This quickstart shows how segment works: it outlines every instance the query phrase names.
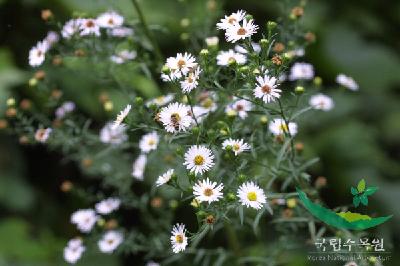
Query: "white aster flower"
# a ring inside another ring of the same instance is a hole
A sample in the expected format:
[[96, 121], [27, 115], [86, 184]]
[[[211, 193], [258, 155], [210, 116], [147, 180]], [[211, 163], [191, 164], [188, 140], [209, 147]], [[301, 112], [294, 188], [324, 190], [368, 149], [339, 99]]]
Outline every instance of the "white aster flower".
[[147, 162], [147, 156], [144, 154], [140, 154], [137, 159], [134, 161], [132, 169], [132, 176], [138, 180], [142, 181], [144, 177], [144, 173]]
[[71, 264], [75, 264], [81, 257], [86, 248], [83, 246], [82, 241], [82, 240], [78, 238], [74, 238], [69, 241], [67, 245], [64, 249], [63, 253], [64, 259], [65, 261]]
[[70, 101], [64, 102], [61, 106], [56, 109], [55, 114], [58, 120], [63, 118], [69, 113], [73, 112], [75, 109], [75, 103]]
[[115, 27], [117, 28], [112, 28], [107, 30], [108, 35], [115, 37], [119, 37], [120, 38], [132, 36], [134, 34], [134, 30], [132, 28], [126, 27]]
[[126, 62], [127, 61], [135, 59], [137, 55], [137, 52], [135, 51], [123, 50], [112, 56], [111, 55], [110, 60], [113, 62], [117, 64], [122, 64]]
[[139, 147], [143, 153], [147, 153], [153, 150], [156, 150], [159, 142], [159, 135], [157, 134], [158, 133], [154, 131], [152, 132], [147, 134], [143, 136], [142, 137], [139, 143]]
[[237, 192], [237, 195], [241, 204], [247, 207], [250, 207], [256, 209], [261, 209], [266, 202], [266, 197], [263, 190], [253, 182], [246, 182], [240, 186]]
[[114, 11], [108, 11], [110, 12], [106, 12], [99, 15], [96, 20], [98, 25], [103, 28], [114, 28], [122, 26], [122, 25], [124, 21], [124, 17]]
[[131, 105], [128, 104], [117, 116], [116, 120], [114, 122], [113, 127], [115, 128], [119, 126], [123, 121], [129, 113], [131, 109]]
[[225, 36], [227, 41], [230, 42], [234, 43], [242, 39], [245, 39], [251, 36], [256, 33], [258, 29], [258, 25], [254, 24], [254, 20], [251, 20], [243, 19], [242, 24], [238, 23], [233, 24], [233, 25], [226, 30]]
[[204, 91], [200, 93], [200, 94], [197, 98], [200, 106], [206, 109], [210, 112], [213, 112], [217, 110], [217, 106], [216, 102], [218, 98], [217, 94], [215, 92], [211, 91]]
[[49, 47], [50, 47], [59, 41], [59, 36], [57, 32], [53, 31], [49, 31], [44, 40], [45, 43], [46, 41]]
[[[239, 53], [246, 54], [249, 52], [242, 46], [240, 45], [235, 45], [235, 51]], [[251, 44], [254, 51], [254, 52], [259, 53], [260, 53], [261, 49], [261, 47], [258, 43], [252, 42]]]
[[195, 175], [200, 174], [198, 173], [202, 174], [207, 171], [208, 171], [213, 167], [215, 163], [213, 162], [214, 156], [211, 150], [208, 148], [204, 146], [199, 145], [195, 145], [190, 147], [184, 156], [185, 160], [184, 164], [189, 171], [195, 173]]
[[219, 38], [217, 36], [213, 36], [211, 37], [207, 37], [205, 40], [207, 46], [217, 46], [219, 43]]
[[104, 253], [110, 254], [111, 253], [122, 243], [124, 239], [123, 234], [117, 231], [107, 231], [103, 236], [98, 242], [98, 246], [100, 251]]
[[184, 80], [180, 82], [181, 88], [183, 93], [189, 93], [198, 86], [198, 81], [201, 70], [198, 66], [194, 71], [190, 71], [184, 79]]
[[153, 104], [157, 105], [158, 106], [163, 106], [171, 102], [174, 98], [174, 94], [170, 93], [170, 94], [165, 95], [154, 98], [150, 100], [146, 103], [146, 106], [149, 107]]
[[156, 186], [158, 187], [169, 182], [169, 181], [172, 177], [174, 173], [174, 169], [169, 169], [167, 172], [159, 176], [156, 182]]
[[277, 85], [277, 80], [275, 77], [271, 77], [267, 75], [263, 76], [265, 77], [260, 76], [256, 77], [257, 82], [256, 83], [256, 87], [253, 92], [255, 97], [261, 99], [265, 102], [263, 103], [268, 103], [273, 102], [280, 97], [281, 90], [277, 89], [278, 83]]
[[271, 121], [269, 125], [269, 129], [273, 135], [277, 136], [282, 135], [283, 135], [286, 133], [290, 133], [291, 136], [295, 136], [297, 133], [297, 124], [293, 122], [289, 122], [288, 126], [282, 118], [277, 118], [272, 121]]
[[34, 67], [39, 66], [43, 63], [45, 59], [45, 55], [49, 48], [49, 44], [45, 41], [41, 42], [39, 42], [35, 45], [37, 46], [32, 47], [29, 53], [29, 64]]
[[299, 62], [296, 62], [291, 68], [289, 78], [289, 80], [293, 81], [296, 80], [310, 80], [314, 78], [314, 68], [311, 64]]
[[190, 107], [176, 102], [170, 104], [166, 107], [162, 108], [159, 115], [160, 120], [163, 124], [167, 132], [173, 133], [182, 131], [186, 131], [189, 126], [191, 125], [192, 119], [190, 115]]
[[230, 104], [226, 106], [225, 111], [225, 113], [229, 116], [234, 116], [238, 115], [241, 119], [245, 119], [248, 115], [248, 111], [251, 111], [253, 107], [252, 103], [250, 101], [243, 99], [239, 99], [241, 100], [237, 100]]
[[186, 232], [185, 225], [183, 224], [175, 224], [171, 232], [171, 234], [172, 234], [170, 238], [172, 247], [174, 253], [178, 253], [185, 250], [188, 243], [188, 240], [185, 234]]
[[80, 31], [81, 19], [71, 19], [65, 23], [61, 31], [62, 38], [69, 39], [74, 35]]
[[93, 209], [82, 209], [75, 212], [71, 215], [71, 223], [75, 224], [80, 231], [86, 233], [90, 232], [98, 219], [98, 217]]
[[162, 73], [161, 76], [162, 81], [167, 82], [169, 82], [181, 79], [183, 75], [182, 74], [180, 71], [176, 70], [171, 70], [169, 74]]
[[220, 51], [217, 56], [217, 65], [223, 66], [227, 66], [230, 64], [235, 63], [239, 65], [241, 65], [245, 64], [247, 60], [245, 55], [244, 55], [240, 53], [237, 53], [233, 50], [231, 49], [227, 51]]
[[221, 192], [223, 188], [223, 184], [219, 184], [218, 187], [216, 182], [211, 182], [207, 177], [207, 179], [200, 181], [197, 182], [193, 187], [193, 195], [194, 193], [196, 199], [200, 202], [207, 202], [210, 204], [211, 202], [218, 201], [223, 195], [223, 193]]
[[305, 55], [305, 51], [304, 48], [297, 48], [293, 50], [287, 52], [287, 55], [290, 57], [303, 57]]
[[48, 142], [47, 141], [52, 131], [52, 129], [50, 128], [45, 128], [47, 129], [42, 128], [40, 129], [38, 129], [35, 134], [35, 140], [42, 143]]
[[109, 214], [118, 209], [121, 203], [121, 200], [118, 198], [108, 198], [96, 203], [95, 208], [98, 214]]
[[219, 23], [216, 24], [217, 28], [217, 29], [221, 29], [226, 30], [231, 27], [236, 23], [238, 23], [242, 21], [245, 17], [246, 16], [246, 12], [242, 10], [240, 10], [228, 16], [226, 16], [222, 19], [221, 19]]
[[160, 266], [160, 264], [153, 261], [148, 261], [146, 264], [146, 266]]
[[321, 94], [312, 95], [309, 101], [309, 105], [318, 110], [329, 111], [334, 107], [334, 103], [331, 97], [328, 96], [320, 93]]
[[181, 72], [185, 76], [188, 72], [193, 70], [197, 65], [195, 57], [189, 53], [183, 53], [185, 54], [179, 53], [178, 53], [176, 57], [171, 57], [167, 58], [166, 64], [169, 69], [173, 72]]
[[101, 129], [100, 134], [100, 141], [103, 143], [118, 145], [124, 142], [128, 139], [128, 135], [126, 133], [126, 125], [122, 124], [121, 124], [116, 127], [115, 127], [113, 122], [109, 122]]
[[201, 106], [193, 106], [193, 112], [192, 116], [196, 119], [192, 119], [192, 125], [196, 125], [196, 120], [199, 124], [200, 123], [206, 118], [210, 111], [210, 110]]
[[246, 143], [245, 143], [243, 139], [234, 139], [228, 138], [230, 139], [225, 140], [222, 144], [223, 149], [226, 150], [226, 149], [229, 145], [236, 156], [241, 153], [246, 151], [250, 150], [250, 145]]
[[343, 74], [339, 74], [336, 78], [336, 82], [341, 85], [353, 91], [357, 91], [359, 88], [358, 84], [355, 81], [352, 77], [347, 76]]
[[96, 20], [91, 18], [87, 18], [85, 19], [81, 19], [79, 28], [80, 30], [80, 35], [83, 36], [91, 35], [100, 36], [100, 29], [98, 24]]

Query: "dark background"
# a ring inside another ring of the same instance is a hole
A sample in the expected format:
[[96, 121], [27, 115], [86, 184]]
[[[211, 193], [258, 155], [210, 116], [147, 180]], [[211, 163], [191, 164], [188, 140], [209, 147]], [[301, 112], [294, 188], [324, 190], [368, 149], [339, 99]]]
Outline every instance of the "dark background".
[[[377, 229], [379, 234], [399, 246], [400, 182], [400, 101], [400, 1], [319, 0], [308, 2], [303, 20], [306, 27], [316, 33], [317, 41], [307, 48], [305, 61], [312, 63], [336, 103], [336, 109], [329, 113], [321, 113], [310, 119], [306, 116], [301, 126], [299, 139], [304, 140], [306, 156], [320, 156], [321, 162], [310, 170], [313, 177], [321, 175], [327, 177], [328, 185], [322, 195], [330, 207], [352, 202], [348, 188], [362, 178], [367, 179], [367, 184], [379, 186], [380, 190], [373, 197], [369, 209], [383, 215], [390, 214], [396, 215], [391, 221]], [[78, 183], [83, 179], [77, 166], [72, 163], [64, 163], [62, 155], [54, 151], [50, 152], [40, 146], [19, 146], [17, 138], [0, 132], [0, 265], [62, 265], [61, 250], [70, 236], [74, 234], [74, 228], [69, 223], [69, 214], [79, 207], [79, 199], [61, 192], [59, 188], [62, 181], [68, 179]], [[49, 28], [40, 18], [40, 11], [49, 7], [61, 22], [69, 18], [74, 11], [85, 12], [94, 15], [111, 7], [122, 12], [129, 20], [136, 20], [136, 14], [129, 1], [85, 0], [0, 0], [0, 111], [4, 113], [6, 100], [12, 92], [23, 97], [25, 84], [32, 74], [27, 63], [28, 50], [39, 40], [43, 38]], [[164, 55], [171, 55], [188, 47], [183, 40], [178, 42], [181, 33], [190, 32], [191, 27], [185, 28], [180, 25], [181, 18], [189, 17], [194, 27], [211, 17], [206, 9], [207, 1], [189, 1], [161, 0], [147, 0], [142, 2], [145, 14], [151, 24], [161, 24], [169, 30], [157, 35]], [[281, 13], [281, 1], [236, 0], [217, 3], [227, 12], [243, 9], [254, 15], [258, 23], [276, 19]], [[336, 75], [342, 72], [352, 76], [361, 85], [358, 92], [340, 91], [334, 83]], [[122, 265], [114, 256], [102, 256], [93, 253], [78, 265]], [[384, 246], [393, 251], [393, 259], [388, 265], [396, 265], [395, 247]]]

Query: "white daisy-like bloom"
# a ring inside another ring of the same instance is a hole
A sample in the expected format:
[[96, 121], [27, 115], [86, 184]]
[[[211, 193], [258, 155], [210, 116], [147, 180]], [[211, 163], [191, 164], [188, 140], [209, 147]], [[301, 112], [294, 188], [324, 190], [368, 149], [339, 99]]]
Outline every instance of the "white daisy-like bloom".
[[140, 181], [142, 181], [144, 177], [144, 173], [147, 162], [147, 156], [144, 154], [140, 154], [137, 159], [134, 161], [132, 169], [132, 176], [136, 179]]
[[122, 25], [124, 21], [124, 17], [114, 11], [108, 11], [110, 12], [106, 12], [99, 15], [96, 20], [98, 25], [103, 28], [114, 28], [122, 26]]
[[148, 261], [146, 264], [146, 266], [160, 266], [160, 264], [153, 261]]
[[287, 55], [290, 57], [303, 57], [305, 55], [305, 51], [304, 48], [298, 48], [287, 52]]
[[63, 118], [69, 113], [73, 112], [75, 109], [75, 103], [70, 101], [64, 102], [61, 106], [56, 109], [55, 114], [58, 120]]
[[190, 126], [192, 122], [192, 118], [190, 114], [190, 107], [177, 102], [169, 104], [167, 107], [163, 107], [160, 112], [159, 117], [167, 132], [173, 133], [177, 132], [186, 131]]
[[231, 27], [236, 23], [238, 23], [242, 21], [245, 17], [246, 16], [246, 12], [242, 10], [238, 10], [237, 12], [230, 14], [232, 15], [226, 16], [220, 20], [220, 22], [216, 24], [218, 30], [219, 29], [226, 30]]
[[119, 245], [123, 242], [124, 238], [123, 234], [120, 232], [112, 230], [105, 233], [102, 238], [98, 241], [98, 246], [100, 251], [108, 254], [113, 253], [114, 250], [118, 248]]
[[230, 104], [226, 106], [225, 111], [225, 113], [229, 116], [234, 116], [238, 115], [241, 119], [245, 119], [248, 115], [248, 111], [251, 111], [253, 107], [253, 105], [250, 101], [243, 99], [239, 99], [241, 100], [237, 100]]
[[64, 248], [63, 255], [65, 261], [71, 264], [75, 264], [81, 257], [83, 253], [86, 249], [85, 246], [83, 246], [82, 240], [79, 238], [70, 239], [66, 247]]
[[167, 172], [159, 176], [157, 180], [156, 181], [156, 186], [158, 187], [169, 182], [169, 179], [170, 181], [174, 173], [174, 169], [169, 169]]
[[158, 106], [163, 106], [171, 102], [174, 98], [174, 94], [170, 93], [170, 94], [165, 95], [154, 98], [146, 102], [146, 106], [149, 107], [153, 104], [157, 105]]
[[[349, 261], [351, 262], [347, 262], [347, 263], [343, 265], [346, 266], [357, 266], [359, 265], [355, 262], [353, 261]], [[383, 264], [379, 264], [377, 266], [381, 265]]]
[[198, 82], [201, 71], [202, 72], [200, 68], [198, 66], [194, 71], [190, 71], [184, 79], [184, 80], [180, 82], [181, 88], [183, 93], [189, 93], [198, 86]]
[[266, 202], [266, 197], [263, 190], [261, 188], [251, 181], [245, 183], [240, 186], [237, 192], [237, 195], [241, 204], [247, 207], [250, 207], [256, 209], [261, 209]]
[[120, 207], [121, 201], [119, 198], [115, 198], [111, 197], [113, 198], [108, 198], [101, 201], [95, 204], [95, 208], [98, 214], [109, 214], [116, 210]]
[[91, 35], [100, 36], [100, 28], [96, 20], [91, 18], [80, 19], [80, 27], [79, 25], [80, 32], [80, 36], [84, 36]]
[[195, 195], [195, 199], [199, 201], [200, 202], [208, 202], [209, 204], [212, 202], [219, 201], [220, 197], [221, 199], [223, 195], [223, 193], [221, 192], [223, 188], [223, 184], [216, 185], [218, 183], [210, 181], [207, 177], [207, 179], [200, 181], [197, 182], [193, 187], [193, 194]]
[[154, 131], [147, 134], [143, 135], [139, 143], [139, 147], [143, 153], [147, 153], [153, 150], [156, 150], [159, 142], [159, 136], [156, 131]]
[[300, 62], [296, 62], [291, 68], [289, 78], [289, 80], [293, 81], [296, 80], [310, 80], [314, 78], [314, 68], [311, 64], [307, 63]]
[[92, 209], [82, 209], [75, 212], [71, 215], [71, 223], [75, 224], [80, 231], [84, 233], [86, 233], [90, 232], [97, 221], [99, 217], [97, 216], [95, 211]]
[[334, 103], [331, 97], [328, 96], [320, 93], [312, 96], [311, 97], [309, 101], [309, 105], [318, 110], [329, 111], [334, 108]]
[[65, 23], [61, 31], [62, 38], [69, 39], [74, 35], [80, 31], [80, 27], [82, 19], [71, 19]]
[[297, 133], [297, 124], [293, 122], [289, 122], [288, 126], [282, 118], [277, 118], [275, 119], [269, 123], [269, 129], [273, 135], [277, 136], [282, 135], [283, 135], [286, 133], [290, 133], [291, 136], [295, 136]]
[[[249, 52], [242, 46], [240, 45], [235, 45], [235, 51], [239, 53], [246, 54]], [[251, 44], [254, 51], [254, 52], [259, 53], [260, 53], [261, 49], [261, 47], [258, 43], [252, 42]]]
[[137, 55], [137, 52], [135, 51], [123, 50], [112, 56], [111, 55], [110, 60], [113, 62], [117, 64], [122, 64], [128, 61], [135, 59]]
[[129, 104], [123, 109], [125, 110], [120, 111], [120, 112], [117, 116], [116, 120], [114, 122], [113, 127], [115, 127], [115, 128], [119, 126], [123, 121], [129, 113], [131, 109], [131, 105]]
[[188, 245], [188, 240], [185, 233], [186, 233], [185, 225], [183, 224], [178, 224], [174, 225], [172, 230], [171, 233], [172, 234], [170, 238], [172, 247], [174, 253], [178, 253], [183, 251], [185, 250], [187, 245]]
[[276, 88], [278, 87], [277, 80], [275, 77], [271, 77], [267, 75], [264, 75], [264, 77], [260, 76], [256, 77], [256, 87], [253, 92], [254, 96], [257, 98], [262, 99], [264, 103], [268, 103], [273, 102], [280, 97], [281, 90]]
[[47, 43], [49, 47], [53, 45], [58, 42], [60, 38], [57, 32], [53, 31], [49, 31], [44, 40], [46, 43], [47, 41]]
[[339, 74], [336, 78], [336, 82], [341, 85], [353, 91], [357, 91], [359, 88], [358, 84], [355, 81], [352, 77], [347, 76], [343, 74]]
[[109, 122], [101, 129], [100, 134], [100, 141], [103, 143], [109, 144], [118, 145], [128, 140], [128, 136], [126, 133], [127, 128], [125, 124], [121, 124], [116, 127], [115, 127], [113, 122]]
[[247, 60], [246, 56], [240, 53], [237, 53], [233, 50], [231, 49], [227, 51], [220, 51], [217, 56], [216, 58], [217, 60], [217, 65], [223, 66], [227, 66], [230, 64], [235, 63], [239, 65], [241, 65], [245, 64]]
[[217, 46], [219, 43], [219, 38], [217, 36], [213, 36], [211, 37], [207, 37], [205, 40], [207, 46]]
[[29, 65], [33, 66], [31, 67], [36, 67], [41, 65], [44, 61], [45, 59], [45, 55], [49, 48], [49, 44], [45, 41], [41, 42], [38, 42], [34, 48], [33, 46], [29, 52]]
[[168, 74], [162, 73], [161, 76], [162, 81], [167, 82], [176, 81], [174, 80], [179, 80], [181, 79], [183, 75], [180, 71], [176, 70], [170, 70], [172, 71]]
[[238, 23], [233, 24], [233, 26], [229, 27], [226, 31], [225, 36], [227, 41], [230, 42], [234, 43], [240, 40], [245, 39], [251, 36], [256, 33], [258, 29], [258, 25], [254, 24], [254, 20], [250, 19], [252, 20], [242, 19], [242, 24]]
[[35, 134], [35, 140], [41, 143], [46, 143], [51, 134], [52, 130], [51, 128], [45, 128], [47, 129], [42, 128], [40, 129], [38, 129]]
[[210, 170], [214, 165], [214, 156], [211, 150], [205, 146], [199, 145], [192, 145], [184, 155], [185, 161], [183, 165], [185, 165], [188, 170], [195, 173], [195, 175], [199, 174], [203, 174], [205, 172]]
[[179, 53], [178, 53], [176, 57], [171, 57], [167, 58], [166, 63], [167, 67], [172, 71], [170, 72], [181, 72], [185, 76], [188, 72], [193, 70], [197, 65], [195, 57], [189, 53], [183, 53], [185, 54]]
[[108, 35], [113, 37], [117, 37], [121, 38], [133, 36], [134, 32], [135, 31], [131, 28], [127, 27], [122, 26], [124, 27], [119, 27], [108, 29], [107, 32]]
[[223, 150], [224, 149], [225, 151], [227, 147], [230, 146], [236, 157], [240, 153], [250, 150], [250, 145], [246, 143], [245, 143], [243, 139], [234, 139], [230, 138], [226, 140], [222, 143]]

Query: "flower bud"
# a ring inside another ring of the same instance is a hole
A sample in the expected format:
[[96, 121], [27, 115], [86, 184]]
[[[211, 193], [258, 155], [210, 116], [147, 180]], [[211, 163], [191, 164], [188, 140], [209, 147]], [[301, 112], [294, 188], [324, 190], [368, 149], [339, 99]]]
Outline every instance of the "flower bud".
[[9, 106], [10, 107], [15, 105], [15, 101], [16, 102], [14, 98], [9, 98], [9, 100], [8, 98], [6, 102], [7, 106]]
[[195, 214], [199, 217], [204, 217], [208, 214], [204, 211], [199, 211]]
[[288, 208], [295, 208], [297, 204], [297, 203], [296, 199], [292, 198], [291, 199], [287, 199], [286, 203]]
[[227, 196], [226, 195], [228, 201], [235, 201], [236, 199], [236, 195], [232, 193], [228, 193]]
[[28, 83], [30, 87], [35, 87], [37, 85], [38, 81], [38, 80], [34, 78], [30, 78]]
[[323, 81], [321, 77], [317, 76], [318, 77], [315, 77], [313, 81], [314, 85], [319, 86], [321, 86]]
[[245, 17], [247, 21], [248, 20], [249, 22], [249, 20], [253, 20], [253, 16], [249, 14], [248, 13]]
[[97, 221], [97, 225], [101, 227], [103, 227], [105, 224], [105, 220], [103, 218], [99, 218]]
[[105, 102], [103, 106], [106, 111], [108, 111], [108, 112], [113, 110], [113, 102], [112, 102], [109, 100]]
[[191, 206], [195, 208], [199, 208], [200, 207], [200, 203], [197, 199], [193, 199], [190, 204]]
[[204, 57], [205, 57], [209, 54], [209, 50], [207, 49], [203, 49], [200, 51], [200, 55]]
[[305, 92], [305, 88], [302, 86], [297, 86], [295, 89], [295, 93], [297, 94], [301, 94]]
[[242, 174], [241, 173], [238, 177], [239, 181], [242, 182], [246, 181], [247, 177], [246, 175]]
[[170, 69], [167, 65], [163, 65], [162, 69], [161, 70], [162, 73], [165, 74], [169, 74], [171, 70]]
[[188, 18], [183, 18], [180, 22], [181, 27], [185, 28], [189, 26], [190, 26], [190, 19]]
[[267, 25], [268, 30], [272, 30], [276, 28], [277, 24], [277, 23], [273, 21], [269, 21], [268, 20]]
[[177, 147], [175, 151], [176, 154], [180, 156], [183, 155], [183, 151], [182, 147]]
[[211, 37], [209, 37], [205, 39], [205, 41], [208, 47], [214, 47], [218, 46], [219, 42], [219, 38], [215, 36]]
[[210, 214], [210, 215], [207, 216], [205, 220], [206, 223], [209, 224], [214, 224], [215, 222], [215, 217], [214, 216]]
[[192, 131], [193, 134], [198, 135], [200, 131], [199, 127], [195, 126], [196, 127], [193, 127], [191, 131]]
[[225, 150], [229, 152], [230, 151], [232, 150], [232, 146], [231, 145], [227, 145], [225, 148]]
[[243, 73], [245, 73], [249, 71], [249, 67], [247, 66], [244, 66], [240, 67], [239, 71]]
[[135, 99], [135, 103], [138, 105], [142, 105], [143, 103], [143, 98], [141, 97], [136, 97]]
[[51, 20], [54, 16], [51, 10], [49, 9], [45, 9], [41, 11], [41, 18], [45, 21]]
[[224, 136], [228, 135], [228, 133], [225, 129], [221, 129], [220, 132], [220, 134]]
[[179, 204], [177, 200], [170, 200], [169, 203], [170, 208], [175, 209], [177, 208]]
[[260, 121], [262, 124], [266, 124], [268, 121], [268, 117], [265, 115], [264, 115], [260, 117]]
[[265, 47], [268, 46], [269, 42], [269, 40], [264, 38], [260, 40], [260, 45]]

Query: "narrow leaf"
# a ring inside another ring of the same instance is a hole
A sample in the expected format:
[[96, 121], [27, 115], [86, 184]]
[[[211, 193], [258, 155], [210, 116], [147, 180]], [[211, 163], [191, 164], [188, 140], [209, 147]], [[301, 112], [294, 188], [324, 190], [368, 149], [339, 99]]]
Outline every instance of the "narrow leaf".
[[366, 195], [364, 194], [360, 196], [361, 203], [366, 206], [368, 206], [368, 199]]
[[359, 196], [354, 196], [353, 199], [353, 205], [356, 207], [358, 207], [360, 203], [360, 199]]
[[367, 196], [370, 196], [374, 194], [378, 189], [378, 187], [368, 187], [365, 191], [365, 193], [363, 193]]
[[351, 194], [355, 196], [356, 195], [358, 194], [358, 190], [356, 188], [352, 187], [351, 188]]

